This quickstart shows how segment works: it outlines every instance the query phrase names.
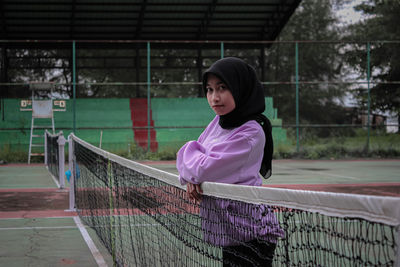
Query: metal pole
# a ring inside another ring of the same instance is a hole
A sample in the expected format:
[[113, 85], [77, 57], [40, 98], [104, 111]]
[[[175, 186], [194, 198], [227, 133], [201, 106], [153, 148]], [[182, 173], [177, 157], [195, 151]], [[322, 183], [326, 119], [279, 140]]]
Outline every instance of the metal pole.
[[102, 142], [103, 130], [100, 131], [100, 136], [99, 147], [101, 150], [102, 146]]
[[47, 140], [48, 130], [46, 129], [44, 133], [44, 163], [45, 163], [47, 170], [48, 168], [48, 153], [47, 148], [48, 150], [47, 144]]
[[71, 133], [68, 137], [68, 145], [69, 151], [68, 149], [69, 159], [69, 165], [68, 163], [70, 174], [70, 178], [69, 185], [70, 183], [69, 196], [69, 209], [70, 211], [74, 211], [75, 209], [75, 184], [74, 186], [75, 178], [75, 174], [74, 159], [73, 154], [74, 156], [73, 145], [73, 140], [72, 135]]
[[[139, 44], [136, 44], [136, 49], [135, 47], [136, 55], [135, 62], [136, 78], [136, 82], [140, 82], [140, 64], [141, 66], [140, 59], [140, 49]], [[139, 98], [141, 94], [140, 93], [140, 85], [136, 85], [136, 98]]]
[[[1, 54], [0, 71], [1, 69], [0, 76], [0, 82], [2, 83], [6, 83], [7, 81], [7, 68], [6, 61], [7, 63], [6, 55], [7, 57], [6, 48], [6, 44], [3, 44], [1, 48]], [[5, 119], [5, 103], [4, 98], [7, 97], [5, 86], [0, 86], [0, 104], [1, 116], [1, 120], [4, 121]]]
[[[116, 261], [117, 254], [116, 256], [116, 244], [115, 229], [114, 224], [115, 226], [114, 208], [114, 204], [113, 202], [114, 198], [113, 193], [114, 192], [113, 187], [113, 176], [112, 171], [113, 173], [112, 165], [110, 159], [108, 159], [107, 169], [108, 185], [108, 189], [109, 195], [108, 193], [109, 203], [109, 207], [110, 225], [111, 233], [110, 231], [111, 245], [111, 252], [114, 264]], [[114, 266], [116, 266], [115, 263]]]
[[366, 151], [369, 152], [370, 134], [370, 100], [371, 102], [370, 95], [370, 42], [367, 42], [367, 80], [368, 96], [367, 107], [368, 111], [367, 120], [367, 138]]
[[147, 42], [147, 120], [148, 124], [147, 122], [148, 129], [147, 127], [147, 133], [148, 145], [147, 150], [150, 151], [150, 144], [151, 140], [150, 135], [150, 128], [151, 124], [150, 119], [150, 107], [151, 103], [150, 98], [151, 80], [151, 75], [150, 70], [151, 72], [150, 63], [150, 42]]
[[220, 44], [221, 58], [221, 59], [224, 58], [224, 42], [221, 42]]
[[59, 147], [59, 153], [58, 157], [59, 159], [59, 167], [58, 165], [59, 171], [59, 177], [60, 187], [61, 189], [65, 188], [65, 183], [64, 174], [65, 176], [64, 168], [65, 160], [64, 156], [65, 156], [64, 152], [64, 148], [66, 141], [61, 131], [61, 135], [58, 138], [57, 142]]
[[[202, 51], [201, 47], [198, 47], [197, 50], [197, 60], [196, 65], [197, 69], [198, 81], [202, 81]], [[202, 86], [198, 86], [198, 97], [202, 97], [203, 95], [203, 93]]]
[[260, 57], [261, 73], [261, 81], [265, 81], [265, 51], [264, 46], [261, 46], [260, 49]]
[[300, 146], [299, 141], [299, 77], [298, 58], [298, 42], [296, 42], [295, 45], [295, 70], [296, 88], [296, 138], [297, 136], [296, 145], [296, 149], [298, 153], [299, 151]]
[[72, 49], [73, 54], [72, 57], [73, 64], [72, 72], [73, 82], [72, 80], [73, 88], [73, 133], [76, 133], [76, 50], [75, 41], [73, 41], [72, 46], [73, 44]]

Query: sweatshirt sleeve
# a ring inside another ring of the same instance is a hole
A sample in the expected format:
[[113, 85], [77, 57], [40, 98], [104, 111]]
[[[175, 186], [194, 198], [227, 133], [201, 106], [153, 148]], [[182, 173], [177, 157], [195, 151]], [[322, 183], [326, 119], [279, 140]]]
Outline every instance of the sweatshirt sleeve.
[[199, 141], [191, 141], [187, 143], [179, 150], [177, 158], [177, 168], [179, 172], [181, 184], [185, 184], [188, 182], [198, 184], [204, 182], [237, 183], [234, 177], [239, 177], [242, 170], [243, 165], [248, 161], [251, 151], [255, 144], [254, 137], [258, 132], [253, 128], [247, 128], [239, 131], [224, 141], [211, 146], [208, 151]]

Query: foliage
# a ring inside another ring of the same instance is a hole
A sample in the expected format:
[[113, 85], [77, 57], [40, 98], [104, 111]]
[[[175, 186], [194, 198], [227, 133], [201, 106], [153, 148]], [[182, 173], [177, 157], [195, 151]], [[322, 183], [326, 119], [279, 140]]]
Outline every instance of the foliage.
[[[12, 149], [12, 147], [11, 146], [7, 144], [3, 144], [0, 149], [0, 164], [9, 163], [25, 162], [25, 164], [28, 160], [28, 155], [27, 151], [25, 151], [17, 149]], [[33, 157], [32, 159], [34, 163], [37, 158], [38, 157]]]
[[[376, 82], [388, 82], [390, 83], [375, 83], [371, 84], [371, 109], [383, 112], [391, 111], [398, 114], [400, 120], [400, 84], [391, 82], [400, 80], [400, 43], [392, 43], [389, 41], [399, 40], [400, 32], [400, 1], [367, 0], [354, 8], [365, 15], [366, 19], [356, 24], [350, 26], [347, 38], [359, 40], [383, 40], [383, 42], [370, 42], [370, 73], [371, 81]], [[368, 66], [366, 51], [366, 45], [362, 45], [351, 50], [347, 53], [347, 62], [360, 70], [364, 74], [364, 78], [367, 78]], [[361, 90], [356, 93], [359, 104], [365, 108], [367, 104], [367, 95], [366, 90]]]
[[[34, 81], [53, 82], [60, 84], [56, 87], [57, 93], [58, 93], [65, 97], [67, 96], [72, 97], [72, 87], [65, 85], [71, 81], [71, 73], [70, 68], [71, 64], [70, 59], [70, 51], [67, 49], [43, 49], [33, 48], [29, 49], [21, 48], [16, 48], [14, 49], [8, 49], [8, 70], [6, 74], [7, 82], [14, 83], [26, 83]], [[27, 86], [7, 86], [5, 96], [9, 98], [19, 98], [30, 97], [31, 95]]]
[[301, 158], [306, 159], [341, 159], [364, 158], [396, 158], [400, 157], [400, 136], [397, 134], [388, 134], [378, 131], [373, 134], [370, 139], [370, 149], [366, 151], [365, 147], [367, 138], [366, 131], [361, 129], [356, 131], [354, 136], [339, 136], [335, 138], [318, 138], [316, 137], [301, 141], [299, 153], [296, 149], [296, 143], [294, 140], [289, 144], [281, 144], [276, 147], [274, 155], [275, 159]]
[[[329, 1], [308, 0], [302, 2], [285, 27], [279, 37], [279, 41], [284, 42], [274, 44], [267, 52], [267, 56], [270, 60], [267, 72], [267, 80], [280, 82], [295, 81], [295, 43], [283, 43], [287, 41], [299, 40], [298, 49], [299, 63], [298, 68], [300, 82], [310, 82], [299, 87], [299, 97], [300, 123], [318, 123], [318, 124], [343, 122], [345, 118], [345, 113], [343, 109], [343, 100], [347, 87], [343, 85], [330, 83], [319, 83], [331, 81], [340, 80], [343, 69], [343, 58], [339, 52], [343, 44], [310, 42], [300, 42], [304, 40], [323, 41], [340, 39], [340, 34], [337, 25], [337, 19], [334, 15], [333, 7]], [[296, 113], [295, 96], [295, 84], [290, 85], [275, 85], [267, 86], [268, 94], [273, 96], [280, 115], [287, 124], [294, 123], [294, 117]]]
[[128, 150], [122, 150], [112, 151], [112, 152], [129, 159], [137, 161], [144, 160], [153, 160], [157, 161], [164, 160], [175, 160], [177, 151], [178, 151], [179, 147], [175, 148], [165, 149], [154, 152], [145, 151], [145, 150], [138, 146], [133, 142], [131, 142], [128, 146]]

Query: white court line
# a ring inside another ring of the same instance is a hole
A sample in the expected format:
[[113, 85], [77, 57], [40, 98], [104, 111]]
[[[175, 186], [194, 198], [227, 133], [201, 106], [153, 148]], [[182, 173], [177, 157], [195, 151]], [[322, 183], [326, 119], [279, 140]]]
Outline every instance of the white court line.
[[81, 233], [91, 252], [96, 262], [99, 267], [107, 267], [107, 265], [103, 257], [99, 251], [91, 238], [88, 233], [85, 227], [78, 216], [73, 216], [74, 220]]
[[51, 174], [51, 176], [53, 180], [57, 186], [59, 189], [60, 187], [60, 185], [56, 178]]
[[350, 176], [348, 176], [333, 174], [329, 173], [320, 171], [307, 170], [295, 168], [285, 167], [277, 166], [275, 163], [273, 166], [275, 169], [275, 167], [279, 169], [286, 169], [298, 171], [307, 172], [316, 173], [325, 175], [329, 176], [342, 178], [346, 178], [354, 180], [362, 180], [362, 178]]

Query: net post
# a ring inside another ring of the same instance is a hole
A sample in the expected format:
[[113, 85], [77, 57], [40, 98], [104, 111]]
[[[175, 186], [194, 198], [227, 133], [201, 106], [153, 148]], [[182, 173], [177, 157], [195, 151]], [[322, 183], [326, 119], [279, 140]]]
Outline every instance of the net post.
[[64, 149], [66, 141], [66, 140], [63, 135], [62, 131], [61, 131], [57, 141], [59, 148], [59, 167], [58, 165], [59, 170], [59, 174], [60, 188], [65, 188], [64, 170], [65, 158]]
[[47, 145], [47, 140], [48, 130], [46, 129], [44, 133], [44, 163], [46, 167], [47, 170], [48, 168], [48, 154], [47, 156], [48, 151], [46, 150], [48, 150]]
[[69, 209], [70, 211], [74, 211], [75, 209], [75, 184], [74, 186], [75, 178], [75, 170], [73, 162], [73, 157], [74, 153], [73, 148], [73, 140], [72, 135], [71, 133], [68, 137], [68, 141], [69, 155], [69, 168], [71, 173], [70, 178], [69, 185], [70, 183], [69, 198]]

